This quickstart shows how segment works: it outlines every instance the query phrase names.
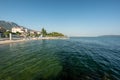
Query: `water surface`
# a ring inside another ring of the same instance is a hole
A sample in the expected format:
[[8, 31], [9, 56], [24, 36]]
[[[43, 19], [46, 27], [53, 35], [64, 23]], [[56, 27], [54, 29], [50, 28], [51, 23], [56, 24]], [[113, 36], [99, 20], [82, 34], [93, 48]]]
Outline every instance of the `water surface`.
[[91, 37], [87, 38], [71, 38], [68, 40], [39, 40], [24, 42], [7, 44], [3, 45], [0, 45], [0, 80], [120, 80], [120, 38], [116, 37], [109, 38], [101, 37]]

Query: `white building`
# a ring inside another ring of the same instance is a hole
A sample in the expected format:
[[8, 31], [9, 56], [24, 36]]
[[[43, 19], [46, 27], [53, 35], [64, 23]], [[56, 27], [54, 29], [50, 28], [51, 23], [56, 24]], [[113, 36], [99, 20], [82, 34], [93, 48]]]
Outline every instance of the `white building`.
[[35, 31], [31, 30], [30, 33], [31, 34], [35, 34]]
[[41, 34], [41, 32], [39, 31], [37, 31], [37, 34]]
[[12, 30], [13, 33], [20, 32], [18, 33], [22, 33], [26, 31], [24, 28], [20, 27], [13, 27]]

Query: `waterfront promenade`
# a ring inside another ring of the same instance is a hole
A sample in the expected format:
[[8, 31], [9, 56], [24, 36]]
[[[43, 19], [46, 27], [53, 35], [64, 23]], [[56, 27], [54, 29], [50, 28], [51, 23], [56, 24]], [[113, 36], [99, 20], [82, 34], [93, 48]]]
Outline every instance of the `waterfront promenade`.
[[10, 38], [6, 38], [0, 39], [0, 44], [6, 44], [10, 43], [21, 42], [33, 40], [47, 40], [60, 39], [70, 39], [67, 37], [42, 37], [38, 38], [21, 38], [23, 39], [17, 38], [19, 39], [15, 38], [11, 40], [8, 39]]

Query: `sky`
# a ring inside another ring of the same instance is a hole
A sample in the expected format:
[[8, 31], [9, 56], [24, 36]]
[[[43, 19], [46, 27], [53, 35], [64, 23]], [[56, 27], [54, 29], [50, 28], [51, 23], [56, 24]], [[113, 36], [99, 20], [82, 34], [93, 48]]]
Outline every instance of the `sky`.
[[40, 29], [44, 27], [48, 32], [52, 32], [57, 31], [55, 32], [60, 32], [68, 36], [90, 36], [109, 35], [120, 35], [120, 0], [0, 0], [0, 20], [11, 21], [9, 22], [14, 22], [22, 26], [39, 31]]

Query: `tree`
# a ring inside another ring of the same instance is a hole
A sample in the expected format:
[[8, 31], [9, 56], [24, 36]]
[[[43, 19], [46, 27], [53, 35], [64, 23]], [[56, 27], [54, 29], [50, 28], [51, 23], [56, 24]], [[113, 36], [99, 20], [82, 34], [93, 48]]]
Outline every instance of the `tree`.
[[51, 32], [53, 33], [48, 33], [47, 36], [52, 37], [61, 37], [65, 36], [61, 33], [55, 32]]
[[21, 35], [21, 33], [20, 32], [16, 32], [17, 35]]
[[4, 32], [5, 37], [9, 37], [9, 33], [12, 33], [9, 31], [5, 31], [7, 32]]
[[0, 37], [4, 37], [4, 35], [5, 37], [4, 32], [6, 32], [6, 29], [2, 27], [0, 27]]
[[44, 38], [47, 34], [47, 31], [43, 28], [42, 27], [41, 33]]
[[2, 33], [6, 32], [6, 29], [2, 27], [0, 27], [0, 33]]

